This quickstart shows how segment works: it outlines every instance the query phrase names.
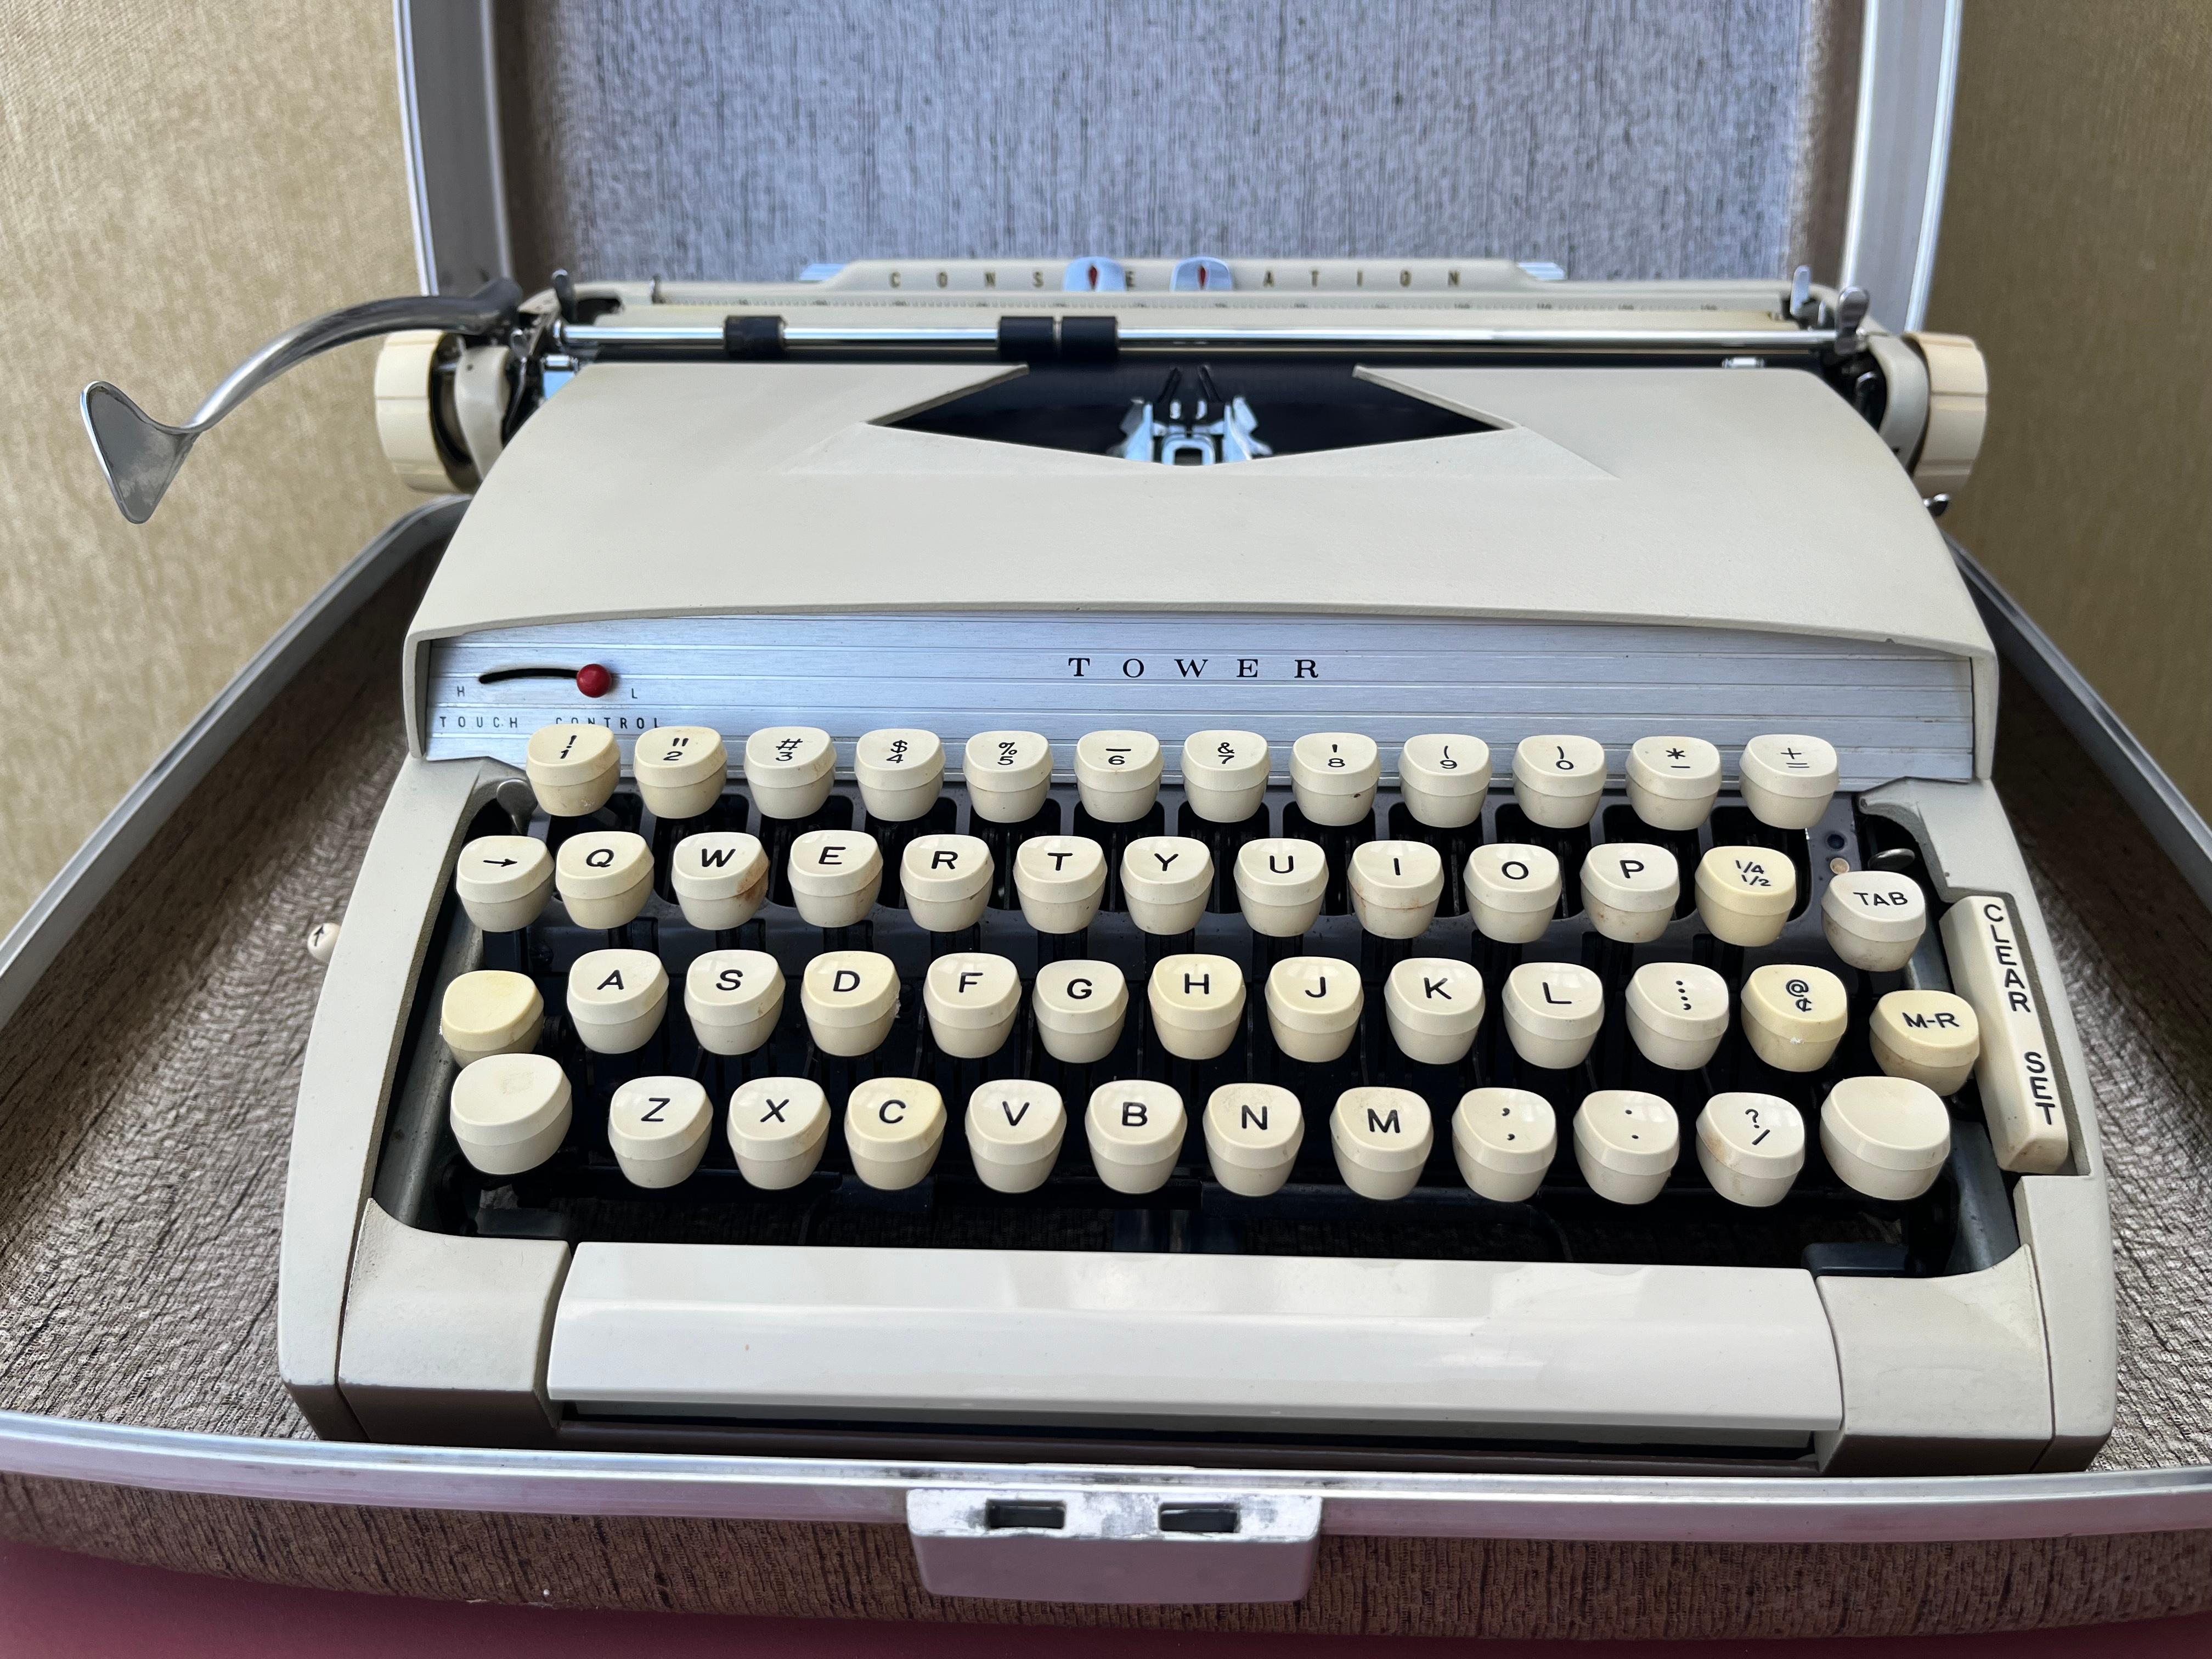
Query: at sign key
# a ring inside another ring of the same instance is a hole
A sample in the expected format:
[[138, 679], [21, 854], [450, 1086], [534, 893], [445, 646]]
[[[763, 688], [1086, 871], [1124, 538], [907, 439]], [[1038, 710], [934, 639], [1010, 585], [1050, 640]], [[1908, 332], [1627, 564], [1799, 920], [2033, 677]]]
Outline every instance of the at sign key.
[[2065, 1166], [2069, 1139], [2058, 1091], [2049, 1031], [2030, 981], [2015, 919], [2006, 899], [1993, 896], [1969, 896], [1954, 905], [1942, 920], [1942, 931], [1954, 988], [1972, 1004], [1981, 1026], [1982, 1047], [1975, 1073], [1996, 1156], [2002, 1168], [2014, 1172], [2051, 1173]]

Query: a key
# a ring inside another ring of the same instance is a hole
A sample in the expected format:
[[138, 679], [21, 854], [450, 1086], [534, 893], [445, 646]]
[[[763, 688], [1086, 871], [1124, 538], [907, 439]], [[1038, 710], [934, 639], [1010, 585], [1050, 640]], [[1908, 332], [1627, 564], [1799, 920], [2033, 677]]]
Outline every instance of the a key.
[[1103, 1085], [1094, 1091], [1086, 1108], [1085, 1129], [1094, 1167], [1101, 1181], [1114, 1191], [1134, 1194], [1155, 1191], [1167, 1181], [1178, 1161], [1186, 1128], [1186, 1113], [1178, 1091], [1164, 1083], [1144, 1079], [1125, 1079]]
[[1541, 938], [1553, 920], [1563, 890], [1560, 861], [1549, 849], [1530, 844], [1494, 843], [1475, 848], [1468, 858], [1463, 884], [1478, 931], [1486, 938], [1504, 944], [1528, 944]]
[[704, 1086], [690, 1078], [655, 1075], [632, 1079], [618, 1086], [611, 1098], [608, 1120], [609, 1145], [623, 1175], [634, 1186], [662, 1189], [679, 1184], [696, 1170], [712, 1133], [714, 1113]]
[[1404, 1198], [1418, 1183], [1434, 1143], [1430, 1106], [1418, 1092], [1395, 1088], [1364, 1086], [1346, 1090], [1340, 1097], [1330, 1115], [1331, 1141], [1340, 1178], [1353, 1192], [1370, 1199], [1386, 1201]]
[[897, 1013], [900, 988], [896, 967], [889, 957], [872, 951], [842, 951], [820, 953], [808, 962], [802, 974], [801, 1007], [816, 1047], [825, 1054], [849, 1058], [873, 1052], [887, 1036]]
[[1192, 733], [1181, 750], [1180, 768], [1186, 800], [1194, 813], [1210, 823], [1241, 825], [1261, 807], [1271, 765], [1270, 749], [1262, 737], [1247, 731], [1209, 730]]
[[936, 733], [915, 728], [884, 728], [862, 734], [854, 745], [854, 774], [869, 819], [890, 823], [908, 823], [924, 817], [940, 797], [945, 765], [944, 745]]
[[1869, 1037], [1873, 1057], [1885, 1075], [1910, 1079], [1942, 1097], [1956, 1094], [1972, 1073], [1981, 1049], [1979, 1021], [1972, 1006], [1954, 993], [1907, 989], [1888, 993], [1877, 1001], [1869, 1022]]
[[1310, 823], [1336, 828], [1358, 823], [1370, 816], [1380, 776], [1380, 752], [1373, 740], [1361, 733], [1325, 732], [1302, 736], [1293, 744], [1290, 769], [1294, 799]]
[[1839, 767], [1837, 752], [1826, 741], [1811, 736], [1765, 734], [1751, 738], [1740, 757], [1740, 784], [1746, 805], [1760, 822], [1784, 830], [1804, 830], [1820, 821], [1838, 784]]
[[939, 1091], [924, 1080], [909, 1078], [879, 1078], [855, 1085], [848, 1097], [845, 1116], [846, 1138], [854, 1171], [866, 1184], [880, 1190], [902, 1190], [913, 1187], [927, 1175], [942, 1143], [946, 1117]]
[[1049, 791], [1053, 758], [1048, 741], [1039, 733], [1023, 731], [993, 731], [978, 733], [969, 740], [964, 750], [963, 771], [972, 815], [989, 822], [1012, 824], [1026, 823], [1041, 811]]
[[539, 727], [527, 741], [525, 769], [538, 804], [550, 817], [584, 817], [600, 809], [611, 799], [620, 777], [620, 755], [617, 742], [607, 728], [597, 725], [562, 723]]
[[1595, 812], [1607, 781], [1607, 765], [1604, 747], [1589, 738], [1564, 734], [1548, 734], [1526, 738], [1516, 747], [1513, 765], [1516, 799], [1531, 821], [1547, 828], [1569, 829], [1588, 824]]
[[2051, 1173], [2063, 1167], [2069, 1157], [2069, 1137], [2047, 1028], [2041, 1014], [2009, 901], [1996, 895], [1963, 897], [1946, 913], [1940, 927], [1954, 989], [1974, 1007], [1980, 1028], [1980, 1049], [1975, 1073], [1990, 1138], [2000, 1168], [2019, 1173]]
[[1431, 925], [1444, 884], [1441, 854], [1425, 842], [1387, 841], [1364, 843], [1354, 849], [1350, 860], [1349, 885], [1355, 912], [1364, 932], [1382, 939], [1404, 939], [1418, 938]]
[[1388, 1024], [1394, 1041], [1410, 1060], [1430, 1065], [1455, 1065], [1468, 1053], [1486, 1008], [1482, 975], [1469, 962], [1449, 957], [1409, 957], [1394, 965], [1384, 984], [1384, 1002]]
[[1924, 1085], [1907, 1079], [1880, 1076], [1848, 1078], [1838, 1082], [1822, 1103], [1820, 1133], [1822, 1150], [1837, 1175], [1853, 1188], [1877, 1200], [1901, 1202], [1919, 1197], [1933, 1185], [1948, 1158], [1950, 1147], [1949, 1118], [1942, 1100]]
[[928, 835], [908, 842], [901, 860], [901, 887], [907, 909], [916, 925], [931, 933], [957, 933], [979, 922], [988, 905], [994, 877], [994, 863], [988, 844], [979, 837], [962, 835]]
[[1104, 1059], [1119, 1043], [1128, 1002], [1125, 976], [1119, 967], [1107, 961], [1069, 959], [1045, 964], [1037, 970], [1031, 990], [1031, 1003], [1040, 1042], [1053, 1058], [1068, 1065], [1086, 1065]]
[[1587, 1056], [1602, 1024], [1604, 1005], [1602, 982], [1595, 973], [1577, 963], [1530, 963], [1516, 967], [1508, 976], [1502, 997], [1505, 1029], [1516, 1053], [1528, 1065], [1562, 1071], [1579, 1066]]
[[1594, 846], [1583, 862], [1580, 881], [1583, 905], [1593, 926], [1603, 937], [1628, 944], [1648, 943], [1662, 936], [1671, 921], [1680, 889], [1678, 864], [1673, 852], [1656, 844], [1623, 842]]
[[1635, 970], [1625, 996], [1626, 1026], [1637, 1049], [1654, 1065], [1669, 1071], [1696, 1071], [1710, 1062], [1729, 1028], [1735, 1002], [1726, 979], [1712, 969], [1691, 963], [1655, 961]]
[[543, 1028], [543, 1000], [536, 985], [526, 974], [501, 970], [478, 970], [458, 975], [448, 985], [441, 1004], [440, 1032], [457, 1060], [464, 1066], [494, 1054], [529, 1051], [535, 1046]]
[[1162, 748], [1155, 736], [1139, 730], [1095, 732], [1081, 737], [1075, 746], [1073, 767], [1080, 803], [1092, 818], [1105, 823], [1128, 823], [1143, 818], [1156, 802], [1164, 767]]
[[874, 907], [882, 884], [883, 862], [876, 838], [862, 830], [811, 830], [792, 840], [787, 867], [794, 904], [803, 920], [812, 926], [827, 928], [850, 927], [865, 919]]
[[1124, 906], [1134, 926], [1148, 934], [1172, 937], [1192, 930], [1204, 913], [1212, 885], [1214, 867], [1206, 843], [1188, 837], [1152, 836], [1131, 841], [1124, 850], [1121, 866]]
[[1699, 860], [1694, 883], [1697, 909], [1707, 930], [1724, 943], [1753, 948], [1771, 944], [1779, 935], [1796, 902], [1796, 879], [1793, 863], [1786, 855], [1757, 846], [1735, 845], [1713, 847]]
[[678, 822], [708, 811], [720, 799], [727, 775], [727, 749], [720, 732], [711, 727], [679, 726], [654, 728], [639, 735], [633, 750], [633, 775], [644, 805], [659, 818]]
[[1148, 981], [1148, 999], [1154, 1035], [1170, 1053], [1189, 1060], [1211, 1060], [1225, 1051], [1236, 1036], [1245, 1001], [1243, 978], [1238, 965], [1229, 957], [1206, 954], [1181, 954], [1164, 957], [1154, 968]]
[[965, 1130], [972, 1162], [980, 1179], [994, 1191], [1013, 1194], [1030, 1192], [1040, 1187], [1049, 1176], [1065, 1135], [1066, 1118], [1061, 1095], [1051, 1086], [1025, 1079], [987, 1082], [973, 1091], [966, 1110]]
[[578, 957], [568, 971], [565, 1006], [570, 1024], [582, 1044], [597, 1054], [615, 1054], [632, 1053], [648, 1042], [661, 1023], [667, 1000], [668, 979], [660, 958], [650, 952], [627, 948], [588, 951]]
[[475, 838], [464, 845], [456, 865], [455, 890], [466, 913], [477, 927], [488, 933], [513, 932], [536, 921], [553, 889], [554, 861], [544, 843], [527, 836], [497, 836]]
[[784, 821], [804, 819], [822, 808], [835, 782], [836, 748], [827, 731], [810, 726], [769, 726], [754, 732], [747, 738], [744, 755], [744, 779], [752, 800], [765, 817]]
[[755, 1052], [774, 1035], [785, 1001], [786, 981], [776, 958], [763, 951], [726, 950], [706, 951], [693, 960], [686, 973], [684, 1003], [696, 1039], [702, 1049], [717, 1054], [738, 1055]]
[[1803, 1166], [1806, 1139], [1802, 1118], [1794, 1105], [1781, 1097], [1765, 1093], [1730, 1092], [1712, 1096], [1698, 1118], [1695, 1135], [1700, 1167], [1712, 1188], [1731, 1202], [1749, 1207], [1768, 1207], [1782, 1200]]
[[1279, 1048], [1291, 1060], [1323, 1064], [1340, 1057], [1356, 1036], [1364, 1000], [1358, 973], [1352, 963], [1326, 957], [1295, 957], [1276, 963], [1266, 981], [1265, 1000], [1270, 1027]]
[[682, 914], [693, 927], [709, 931], [728, 930], [741, 926], [757, 913], [767, 895], [771, 871], [766, 850], [757, 837], [744, 832], [715, 831], [687, 836], [678, 842], [671, 857], [671, 879]]
[[1238, 851], [1235, 869], [1235, 882], [1244, 921], [1254, 932], [1271, 937], [1296, 938], [1310, 930], [1318, 918], [1328, 881], [1328, 866], [1322, 848], [1314, 842], [1295, 838], [1261, 838], [1247, 842]]
[[1776, 1069], [1799, 1073], [1819, 1071], [1830, 1061], [1847, 1027], [1849, 994], [1840, 978], [1826, 969], [1802, 964], [1770, 963], [1753, 970], [1745, 980], [1740, 1001], [1743, 1030], [1755, 1054]]
[[1832, 878], [1822, 899], [1823, 930], [1830, 946], [1850, 965], [1871, 973], [1900, 970], [1911, 957], [1925, 930], [1927, 917], [1925, 897], [1917, 884], [1905, 875], [1882, 871], [1857, 871]]
[[1482, 739], [1463, 733], [1421, 734], [1408, 738], [1401, 749], [1399, 763], [1400, 793], [1413, 818], [1426, 827], [1444, 830], [1463, 828], [1479, 820], [1492, 779], [1492, 765], [1489, 747]]
[[463, 1156], [472, 1167], [488, 1176], [512, 1176], [538, 1167], [560, 1148], [572, 1121], [572, 1096], [569, 1082], [559, 1064], [546, 1054], [511, 1053], [489, 1056], [467, 1065], [456, 1077], [450, 1097], [448, 1121]]
[[1557, 1152], [1556, 1115], [1544, 1097], [1527, 1091], [1505, 1088], [1481, 1088], [1463, 1094], [1454, 1115], [1452, 1130], [1455, 1157], [1463, 1180], [1476, 1194], [1500, 1203], [1526, 1202], [1540, 1188]]
[[1575, 1118], [1573, 1136], [1578, 1164], [1590, 1188], [1601, 1196], [1624, 1206], [1645, 1204], [1657, 1196], [1679, 1158], [1679, 1125], [1673, 1105], [1658, 1095], [1628, 1090], [1602, 1090], [1586, 1096]]
[[1662, 831], [1683, 832], [1698, 828], [1710, 814], [1722, 785], [1722, 760], [1717, 748], [1705, 740], [1678, 735], [1643, 738], [1632, 745], [1626, 770], [1629, 804], [1644, 823]]
[[999, 1051], [1011, 1034], [1020, 1006], [1021, 981], [1014, 963], [1003, 956], [980, 952], [957, 952], [937, 958], [927, 968], [924, 986], [924, 1008], [938, 1048], [946, 1055], [959, 1059], [981, 1059]]
[[800, 1077], [766, 1077], [748, 1080], [734, 1091], [730, 1101], [727, 1134], [739, 1171], [749, 1184], [762, 1190], [785, 1190], [801, 1184], [815, 1171], [825, 1146], [831, 1116], [826, 1096], [817, 1083]]
[[1303, 1140], [1302, 1109], [1297, 1096], [1286, 1088], [1256, 1083], [1237, 1083], [1215, 1089], [1201, 1118], [1210, 1166], [1216, 1182], [1231, 1193], [1248, 1197], [1265, 1197], [1279, 1190], [1288, 1177]]
[[1103, 896], [1107, 872], [1105, 856], [1100, 844], [1087, 837], [1067, 836], [1031, 836], [1020, 844], [1014, 857], [1014, 885], [1025, 921], [1036, 933], [1060, 935], [1082, 932], [1095, 919]]
[[584, 831], [564, 841], [556, 858], [556, 887], [572, 920], [583, 927], [611, 929], [625, 927], [640, 914], [651, 895], [653, 872], [651, 847], [641, 836], [629, 831]]

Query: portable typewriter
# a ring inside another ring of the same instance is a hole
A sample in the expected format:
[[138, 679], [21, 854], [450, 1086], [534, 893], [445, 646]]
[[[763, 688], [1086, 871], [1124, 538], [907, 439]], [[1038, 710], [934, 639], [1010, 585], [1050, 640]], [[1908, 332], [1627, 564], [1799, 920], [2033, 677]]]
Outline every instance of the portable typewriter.
[[[1996, 664], [1931, 513], [1972, 465], [1984, 391], [1970, 342], [1881, 331], [1858, 296], [1779, 283], [1583, 284], [1498, 261], [1097, 260], [852, 264], [778, 287], [611, 283], [362, 308], [331, 336], [428, 322], [386, 344], [376, 386], [386, 446], [416, 483], [477, 489], [415, 617], [402, 669], [410, 749], [346, 912], [307, 1054], [283, 1223], [281, 1363], [302, 1411], [325, 1435], [422, 1441], [1305, 1466], [1954, 1473], [2082, 1467], [2111, 1427], [2115, 1331], [2102, 1163], [2059, 969], [1990, 777]], [[94, 387], [94, 438], [153, 458], [111, 471], [126, 511], [165, 483], [192, 437]]]

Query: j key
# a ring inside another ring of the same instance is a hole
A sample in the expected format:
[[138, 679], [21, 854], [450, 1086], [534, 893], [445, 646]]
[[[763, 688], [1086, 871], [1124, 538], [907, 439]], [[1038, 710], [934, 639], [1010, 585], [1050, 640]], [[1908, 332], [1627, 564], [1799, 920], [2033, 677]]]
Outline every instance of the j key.
[[1323, 1064], [1340, 1057], [1356, 1036], [1364, 999], [1358, 969], [1347, 962], [1324, 957], [1297, 957], [1277, 963], [1269, 973], [1266, 986], [1266, 1006], [1271, 1030], [1278, 1047], [1291, 1060]]

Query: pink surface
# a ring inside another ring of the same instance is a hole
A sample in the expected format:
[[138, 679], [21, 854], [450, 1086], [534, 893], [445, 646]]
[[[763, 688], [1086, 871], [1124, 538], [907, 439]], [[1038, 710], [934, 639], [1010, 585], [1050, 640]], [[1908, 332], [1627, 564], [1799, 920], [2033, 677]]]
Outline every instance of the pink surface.
[[682, 1613], [580, 1613], [431, 1601], [214, 1579], [0, 1541], [0, 1652], [51, 1659], [88, 1659], [158, 1652], [167, 1659], [254, 1659], [254, 1655], [469, 1655], [469, 1659], [599, 1659], [646, 1651], [658, 1659], [690, 1659], [690, 1655], [901, 1656], [904, 1659], [1008, 1659], [1018, 1654], [1079, 1659], [1129, 1652], [1234, 1659], [1277, 1654], [1328, 1659], [1384, 1653], [1490, 1659], [1699, 1658], [1787, 1659], [1790, 1655], [1822, 1655], [1829, 1659], [2050, 1659], [2124, 1651], [2132, 1659], [2212, 1653], [2212, 1616], [1994, 1637], [1917, 1637], [1899, 1641], [1395, 1641], [1381, 1637], [1230, 1637], [1112, 1631], [1052, 1631], [986, 1624], [856, 1624], [841, 1620], [738, 1620]]
[[176, 1573], [0, 1541], [0, 1655], [73, 1659], [161, 1654], [171, 1659], [313, 1654], [323, 1659], [406, 1653], [425, 1656], [465, 1653], [471, 1659], [599, 1659], [647, 1651], [661, 1659], [707, 1656], [902, 1656], [903, 1659], [1084, 1658], [1130, 1653], [1245, 1659], [1275, 1653], [1326, 1659], [1384, 1652], [1490, 1659], [1700, 1659], [1700, 1656], [1775, 1659], [1817, 1655], [1838, 1659], [2048, 1659], [2124, 1652], [2134, 1659], [2212, 1654], [2212, 1615], [2034, 1634], [1880, 1641], [1553, 1644], [1318, 1637], [1293, 1638], [980, 1626], [909, 1625], [565, 1611], [448, 1603], [280, 1587]]

